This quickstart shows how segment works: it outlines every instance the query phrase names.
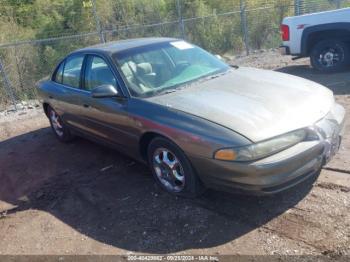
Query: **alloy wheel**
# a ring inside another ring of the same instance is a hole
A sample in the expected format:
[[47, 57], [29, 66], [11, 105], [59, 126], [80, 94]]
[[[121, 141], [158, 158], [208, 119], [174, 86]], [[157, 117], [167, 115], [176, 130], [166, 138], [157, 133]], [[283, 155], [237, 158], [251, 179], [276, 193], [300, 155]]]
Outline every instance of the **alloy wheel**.
[[159, 148], [154, 151], [153, 157], [153, 167], [157, 177], [162, 184], [170, 191], [175, 193], [179, 192], [183, 190], [185, 186], [185, 177], [184, 170], [179, 160], [174, 153], [169, 150], [165, 148]]
[[63, 127], [60, 118], [54, 110], [51, 110], [50, 113], [50, 118], [52, 125], [53, 128], [56, 134], [60, 137], [62, 137], [64, 133], [63, 132]]

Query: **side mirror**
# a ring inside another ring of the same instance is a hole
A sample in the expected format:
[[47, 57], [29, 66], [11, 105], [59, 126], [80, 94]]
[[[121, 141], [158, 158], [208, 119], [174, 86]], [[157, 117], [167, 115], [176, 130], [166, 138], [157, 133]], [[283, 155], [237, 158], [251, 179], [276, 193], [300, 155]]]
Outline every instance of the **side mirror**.
[[112, 85], [106, 84], [107, 85], [102, 85], [95, 88], [91, 90], [91, 96], [94, 98], [101, 98], [114, 97], [118, 96], [118, 92], [116, 88]]

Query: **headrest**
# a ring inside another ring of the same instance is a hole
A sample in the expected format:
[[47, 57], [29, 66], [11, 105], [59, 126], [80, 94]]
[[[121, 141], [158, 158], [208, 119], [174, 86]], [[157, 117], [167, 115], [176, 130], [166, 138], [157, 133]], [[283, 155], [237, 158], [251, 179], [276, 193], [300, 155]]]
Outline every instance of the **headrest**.
[[149, 74], [153, 73], [152, 72], [152, 65], [149, 63], [144, 62], [146, 63], [141, 63], [137, 64], [137, 72], [144, 75]]
[[121, 69], [123, 73], [125, 76], [126, 77], [132, 77], [134, 72], [135, 74], [136, 72], [136, 64], [134, 62], [130, 61], [129, 62], [125, 62], [121, 67]]

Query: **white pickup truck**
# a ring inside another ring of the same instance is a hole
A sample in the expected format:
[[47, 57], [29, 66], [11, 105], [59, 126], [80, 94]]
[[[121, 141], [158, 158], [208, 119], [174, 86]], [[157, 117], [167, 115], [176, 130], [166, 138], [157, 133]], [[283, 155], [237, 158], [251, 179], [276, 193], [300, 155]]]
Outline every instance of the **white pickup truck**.
[[281, 31], [283, 44], [280, 48], [282, 54], [295, 56], [293, 59], [304, 57], [310, 57], [311, 64], [316, 69], [323, 72], [335, 72], [343, 69], [350, 65], [350, 7], [337, 10], [315, 13], [304, 15], [284, 18], [281, 27]]

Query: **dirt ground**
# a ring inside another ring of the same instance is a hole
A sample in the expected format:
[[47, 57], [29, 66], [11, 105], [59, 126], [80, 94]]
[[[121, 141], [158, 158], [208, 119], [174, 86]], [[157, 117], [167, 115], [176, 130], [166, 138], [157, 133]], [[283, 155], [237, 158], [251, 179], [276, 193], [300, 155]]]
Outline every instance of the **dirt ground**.
[[[80, 138], [71, 144], [60, 144], [52, 134], [46, 118], [39, 108], [1, 115], [0, 123], [0, 254], [125, 254], [144, 253], [153, 254], [170, 253], [193, 254], [247, 254], [251, 255], [266, 254], [315, 254], [329, 256], [350, 255], [350, 120], [340, 153], [323, 169], [315, 183], [315, 178], [286, 192], [274, 196], [261, 198], [209, 191], [202, 197], [194, 200], [177, 198], [161, 191], [155, 184], [147, 167], [114, 151]], [[234, 64], [272, 69], [311, 79], [325, 85], [333, 90], [338, 101], [350, 111], [350, 72], [326, 75], [320, 74], [311, 69], [307, 59], [291, 61], [289, 57], [281, 57], [275, 50], [258, 52], [246, 57], [238, 57], [233, 60]]]

